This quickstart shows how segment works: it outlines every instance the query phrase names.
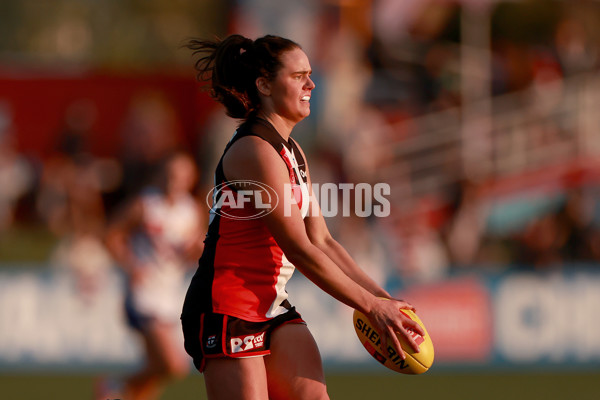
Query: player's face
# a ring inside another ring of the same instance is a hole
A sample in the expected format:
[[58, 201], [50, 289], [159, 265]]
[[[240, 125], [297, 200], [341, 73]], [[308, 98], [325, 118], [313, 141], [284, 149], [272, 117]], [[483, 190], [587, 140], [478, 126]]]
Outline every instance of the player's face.
[[308, 58], [304, 52], [298, 48], [282, 53], [281, 58], [282, 67], [278, 72], [276, 77], [271, 83], [271, 99], [275, 112], [286, 119], [296, 123], [306, 117], [310, 114], [310, 104], [311, 92], [315, 85], [310, 77], [312, 72]]

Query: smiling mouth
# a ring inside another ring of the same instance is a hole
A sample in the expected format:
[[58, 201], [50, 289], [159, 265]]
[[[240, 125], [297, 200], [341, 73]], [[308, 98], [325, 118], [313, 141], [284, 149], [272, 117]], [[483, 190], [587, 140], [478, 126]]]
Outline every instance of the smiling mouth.
[[308, 101], [312, 98], [311, 97], [307, 95], [308, 96], [303, 96], [301, 99], [301, 101]]

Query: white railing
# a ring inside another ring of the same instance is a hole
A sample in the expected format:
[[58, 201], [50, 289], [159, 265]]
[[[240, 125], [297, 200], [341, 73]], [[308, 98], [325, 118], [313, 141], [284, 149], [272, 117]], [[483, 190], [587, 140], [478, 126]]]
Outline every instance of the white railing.
[[[412, 130], [413, 134], [386, 146], [393, 146], [394, 161], [380, 168], [378, 179], [388, 182], [399, 189], [392, 194], [401, 202], [442, 191], [445, 185], [474, 172], [468, 169], [475, 168], [484, 173], [483, 179], [495, 179], [539, 169], [564, 162], [579, 161], [584, 163], [600, 157], [600, 74], [589, 74], [534, 87], [528, 90], [494, 98], [488, 120], [476, 134], [482, 142], [489, 145], [481, 151], [480, 163], [466, 167], [464, 149], [465, 141], [464, 128], [466, 124], [458, 108], [417, 117], [407, 122], [401, 122], [391, 128], [401, 131]], [[400, 180], [402, 184], [393, 185]]]

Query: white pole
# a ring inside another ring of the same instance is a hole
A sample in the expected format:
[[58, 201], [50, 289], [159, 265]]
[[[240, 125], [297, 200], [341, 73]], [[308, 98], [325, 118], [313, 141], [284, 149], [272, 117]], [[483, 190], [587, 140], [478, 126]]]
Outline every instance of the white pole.
[[461, 24], [461, 87], [462, 121], [461, 129], [462, 139], [462, 156], [464, 172], [467, 177], [476, 178], [482, 178], [488, 176], [492, 171], [493, 166], [492, 153], [492, 140], [491, 64], [490, 33], [491, 5], [487, 2], [479, 3], [464, 3], [462, 7]]

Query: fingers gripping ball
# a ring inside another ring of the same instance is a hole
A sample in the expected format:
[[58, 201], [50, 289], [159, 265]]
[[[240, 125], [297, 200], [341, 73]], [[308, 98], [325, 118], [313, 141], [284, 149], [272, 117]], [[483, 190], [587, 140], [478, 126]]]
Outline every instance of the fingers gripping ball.
[[418, 323], [425, 331], [424, 338], [415, 332], [410, 331], [419, 345], [420, 352], [414, 352], [408, 343], [398, 334], [398, 338], [407, 357], [403, 360], [394, 346], [390, 342], [385, 352], [381, 347], [380, 332], [375, 329], [367, 317], [357, 310], [354, 311], [353, 320], [356, 333], [360, 341], [371, 356], [391, 370], [405, 374], [421, 374], [427, 371], [432, 365], [434, 358], [434, 350], [432, 341], [423, 323], [417, 315], [412, 310], [401, 309], [400, 311]]

